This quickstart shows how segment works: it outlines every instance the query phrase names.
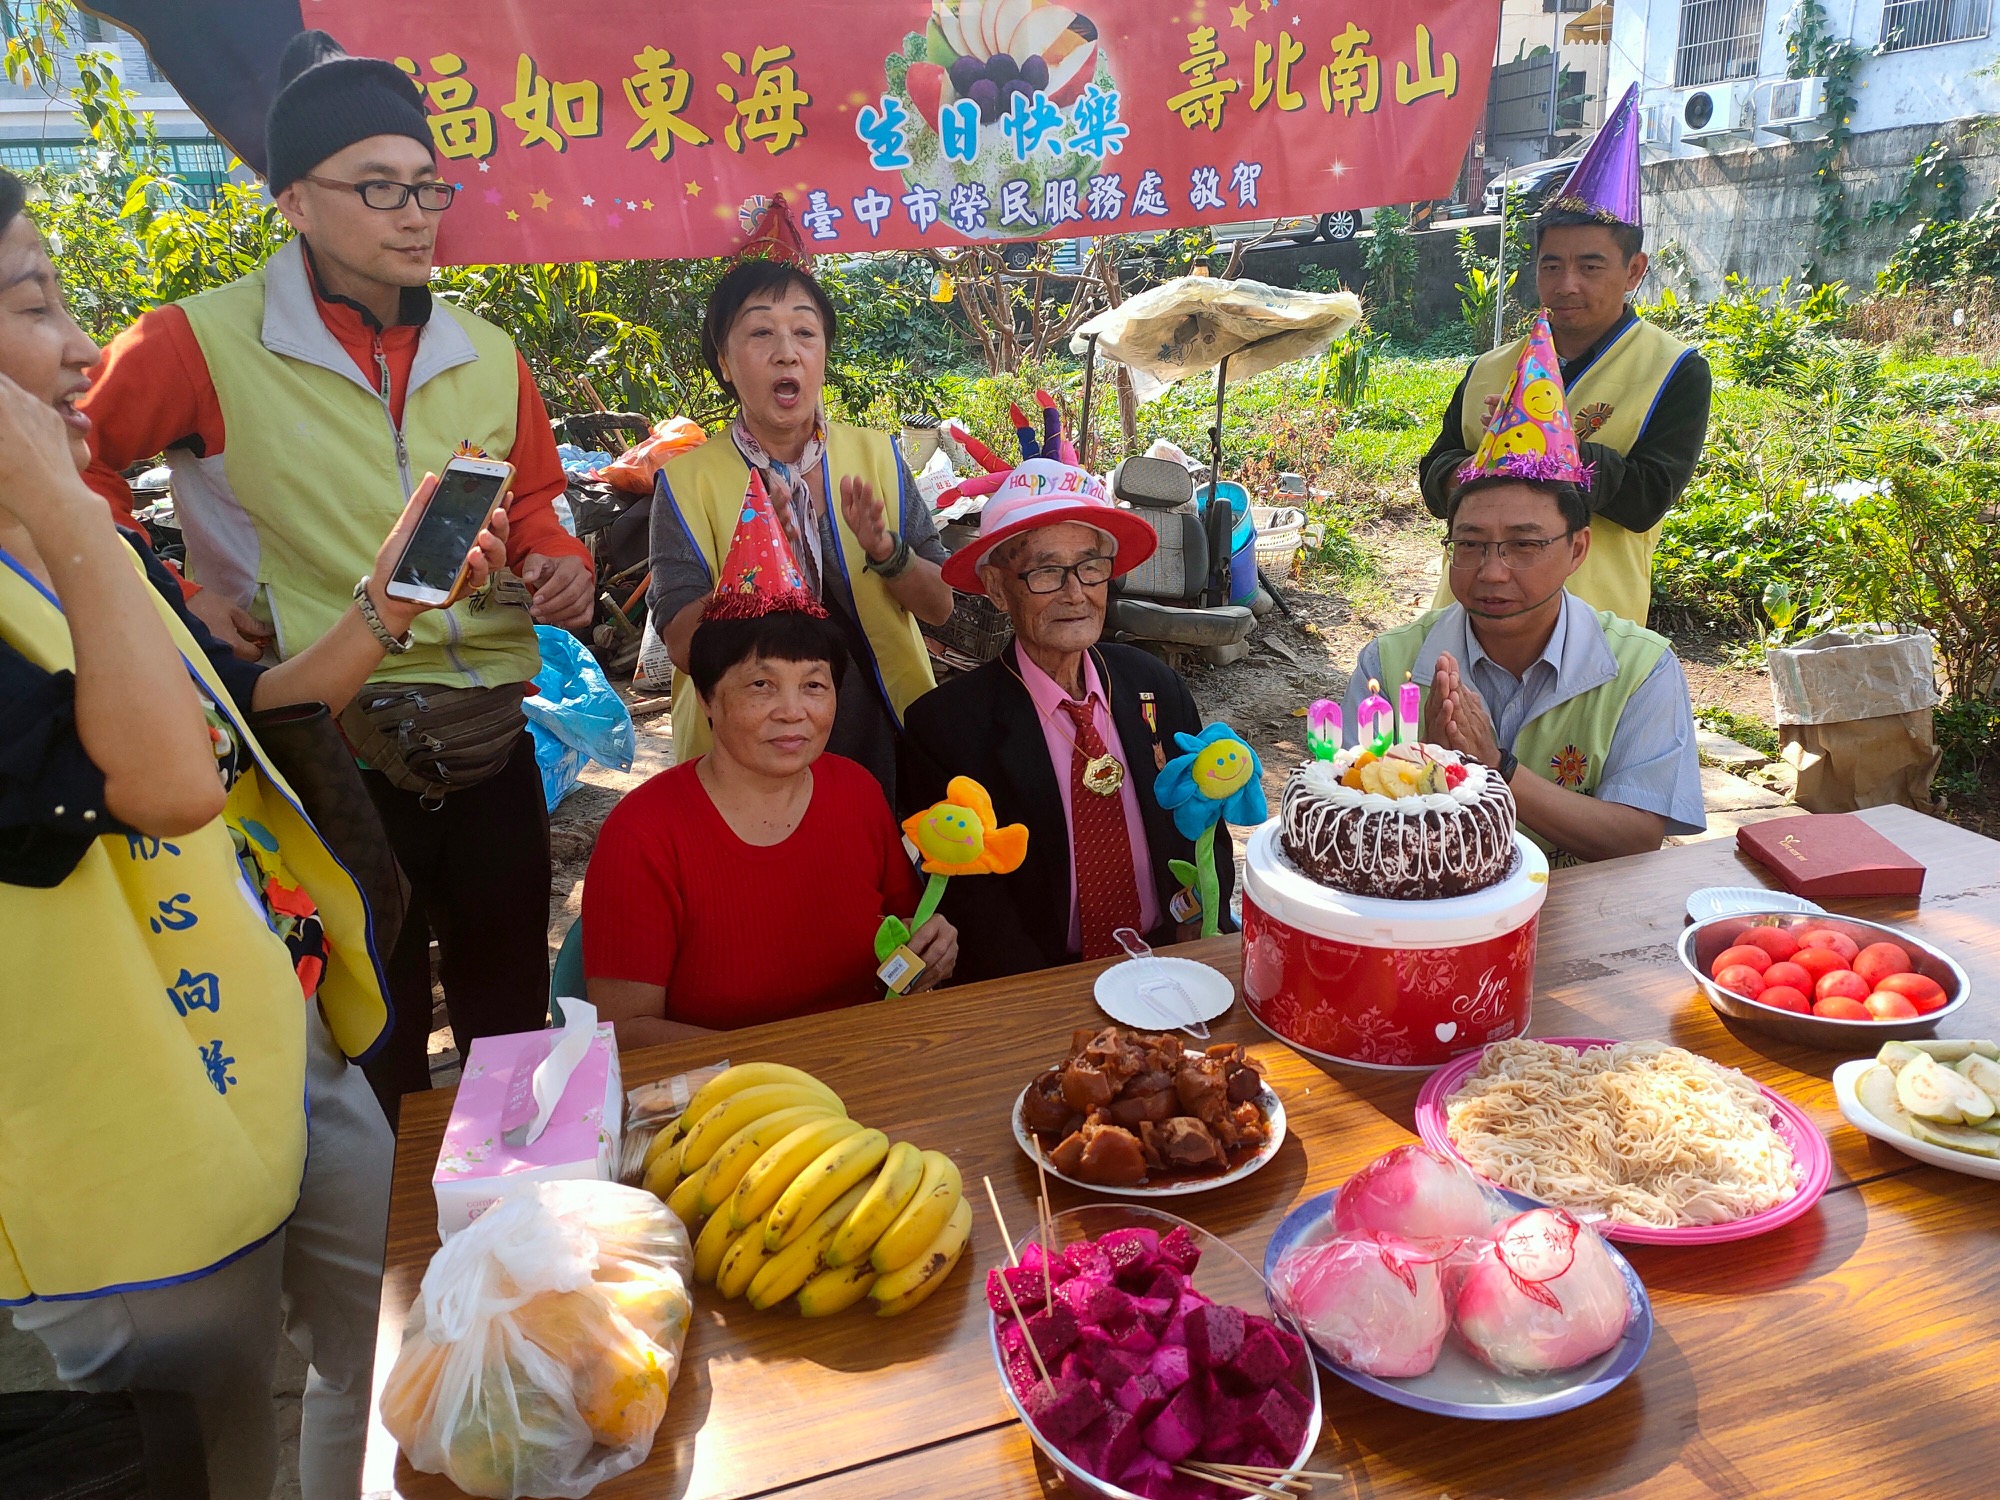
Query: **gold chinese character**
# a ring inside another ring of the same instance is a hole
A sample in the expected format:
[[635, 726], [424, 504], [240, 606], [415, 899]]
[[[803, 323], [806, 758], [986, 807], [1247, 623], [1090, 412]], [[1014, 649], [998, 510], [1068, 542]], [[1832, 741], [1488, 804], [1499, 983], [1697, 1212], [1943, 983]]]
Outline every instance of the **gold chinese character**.
[[1458, 68], [1456, 57], [1448, 51], [1444, 53], [1442, 71], [1434, 70], [1432, 55], [1432, 36], [1425, 25], [1416, 26], [1417, 70], [1413, 78], [1408, 64], [1397, 63], [1395, 92], [1398, 104], [1408, 104], [1418, 98], [1437, 93], [1446, 98], [1454, 97], [1457, 88]]
[[1331, 39], [1334, 61], [1320, 69], [1320, 90], [1324, 107], [1330, 114], [1338, 103], [1344, 115], [1352, 115], [1357, 109], [1364, 114], [1373, 112], [1378, 104], [1380, 75], [1378, 57], [1362, 51], [1372, 40], [1371, 33], [1356, 26], [1350, 20], [1344, 32]]
[[566, 151], [568, 140], [593, 138], [601, 133], [601, 90], [595, 82], [561, 83], [541, 77], [534, 60], [524, 53], [518, 56], [514, 102], [501, 110], [522, 132], [521, 146], [548, 145], [559, 153]]
[[1250, 97], [1250, 109], [1259, 110], [1275, 95], [1280, 112], [1295, 111], [1304, 105], [1304, 97], [1291, 87], [1291, 68], [1304, 57], [1305, 47], [1285, 31], [1281, 30], [1276, 51], [1275, 69], [1272, 68], [1273, 50], [1267, 42], [1257, 42], [1254, 47], [1252, 91]]
[[673, 54], [649, 45], [632, 59], [639, 71], [623, 80], [625, 95], [642, 124], [625, 145], [628, 150], [636, 149], [651, 139], [650, 149], [657, 160], [666, 161], [671, 155], [676, 138], [691, 147], [709, 144], [709, 135], [679, 117], [690, 91], [690, 78], [687, 70], [673, 66]]
[[1227, 96], [1241, 87], [1238, 79], [1217, 78], [1217, 70], [1227, 63], [1227, 57], [1216, 45], [1216, 31], [1204, 25], [1187, 34], [1191, 55], [1179, 65], [1179, 70], [1187, 77], [1189, 88], [1167, 101], [1167, 107], [1178, 113], [1184, 125], [1191, 129], [1204, 125], [1211, 131], [1219, 129]]
[[[465, 64], [458, 55], [447, 53], [430, 58], [429, 67], [439, 77], [427, 83], [418, 80], [436, 112], [430, 116], [431, 131], [439, 155], [448, 159], [485, 159], [494, 153], [493, 117], [488, 109], [476, 106], [477, 91], [472, 81], [462, 76]], [[419, 72], [417, 64], [407, 57], [397, 57], [396, 66], [415, 78]]]
[[[743, 151], [745, 140], [764, 143], [769, 154], [776, 155], [792, 147], [807, 131], [797, 115], [800, 109], [810, 105], [813, 99], [799, 88], [796, 73], [790, 62], [794, 55], [790, 46], [767, 48], [759, 46], [751, 57], [752, 90], [748, 97], [740, 97], [734, 85], [722, 82], [716, 86], [718, 95], [733, 106], [737, 116], [725, 127], [724, 138], [732, 150]], [[730, 71], [741, 77], [745, 71], [741, 55], [727, 51], [722, 55]]]

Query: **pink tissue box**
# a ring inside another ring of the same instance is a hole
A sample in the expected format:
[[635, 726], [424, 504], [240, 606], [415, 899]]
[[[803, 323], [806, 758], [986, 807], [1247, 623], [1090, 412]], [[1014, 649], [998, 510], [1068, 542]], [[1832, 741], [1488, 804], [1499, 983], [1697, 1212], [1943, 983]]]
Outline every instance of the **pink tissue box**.
[[433, 1176], [441, 1239], [463, 1229], [507, 1192], [523, 1184], [564, 1179], [613, 1179], [622, 1133], [622, 1079], [613, 1025], [600, 1023], [594, 1040], [570, 1076], [547, 1128], [534, 1143], [513, 1149], [502, 1141], [502, 1115], [516, 1072], [529, 1073], [548, 1056], [561, 1032], [550, 1030], [475, 1039], [460, 1082]]

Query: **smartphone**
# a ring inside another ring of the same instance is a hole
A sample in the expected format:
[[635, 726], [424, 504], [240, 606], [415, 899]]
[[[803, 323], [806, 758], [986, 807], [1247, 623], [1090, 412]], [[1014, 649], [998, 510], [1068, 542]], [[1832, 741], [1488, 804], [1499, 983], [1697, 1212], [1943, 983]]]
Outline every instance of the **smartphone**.
[[392, 574], [386, 591], [391, 597], [410, 602], [442, 606], [457, 589], [467, 568], [470, 552], [479, 533], [510, 487], [515, 470], [508, 462], [455, 456], [446, 466]]

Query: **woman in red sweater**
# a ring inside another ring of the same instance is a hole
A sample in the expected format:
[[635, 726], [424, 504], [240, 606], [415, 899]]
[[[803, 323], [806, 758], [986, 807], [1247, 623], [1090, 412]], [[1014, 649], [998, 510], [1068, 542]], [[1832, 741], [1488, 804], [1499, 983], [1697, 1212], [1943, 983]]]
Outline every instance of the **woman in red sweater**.
[[[713, 749], [697, 760], [663, 772], [626, 797], [606, 821], [591, 859], [583, 894], [585, 964], [590, 1000], [616, 1026], [621, 1047], [648, 1045], [703, 1031], [733, 1029], [861, 1003], [881, 995], [872, 940], [884, 915], [912, 916], [922, 888], [879, 784], [856, 763], [824, 752], [847, 653], [833, 624], [802, 610], [782, 608], [751, 618], [709, 618], [695, 630], [688, 669], [713, 727]], [[919, 987], [948, 978], [956, 958], [957, 930], [935, 916], [916, 930], [909, 945], [928, 965]]]

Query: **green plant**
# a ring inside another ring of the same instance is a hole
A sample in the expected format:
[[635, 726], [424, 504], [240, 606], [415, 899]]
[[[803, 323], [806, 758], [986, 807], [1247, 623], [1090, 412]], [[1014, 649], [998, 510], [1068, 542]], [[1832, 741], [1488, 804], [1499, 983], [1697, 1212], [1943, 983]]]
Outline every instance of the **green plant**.
[[1834, 333], [1846, 319], [1846, 288], [1840, 283], [1795, 286], [1788, 276], [1775, 288], [1756, 289], [1734, 274], [1727, 280], [1725, 293], [1703, 309], [1699, 325], [1701, 346], [1723, 376], [1751, 386], [1782, 385], [1797, 378], [1814, 355], [1827, 352]]
[[1974, 793], [1993, 773], [2000, 773], [2000, 702], [1954, 693], [1935, 710], [1933, 717], [1934, 737], [1942, 755], [1936, 779], [1941, 791]]
[[1313, 265], [1301, 268], [1295, 279], [1297, 289], [1318, 293], [1329, 294], [1346, 289], [1345, 282], [1336, 269], [1329, 266]]
[[1865, 223], [1898, 222], [1922, 211], [1927, 199], [1930, 204], [1929, 219], [1941, 223], [1956, 220], [1962, 211], [1966, 177], [1963, 167], [1942, 140], [1934, 139], [1917, 155], [1897, 195], [1872, 205], [1865, 216]]
[[1831, 123], [1827, 136], [1816, 145], [1814, 156], [1815, 201], [1815, 249], [1803, 271], [1810, 278], [1817, 279], [1818, 263], [1845, 248], [1851, 223], [1840, 168], [1856, 101], [1855, 80], [1866, 54], [1848, 39], [1836, 33], [1820, 0], [1797, 0], [1784, 24], [1790, 78], [1818, 76], [1825, 78], [1825, 108]]
[[1500, 300], [1511, 292], [1519, 278], [1518, 270], [1508, 271], [1502, 281], [1496, 259], [1483, 256], [1478, 250], [1475, 236], [1471, 228], [1460, 228], [1457, 237], [1457, 255], [1465, 280], [1455, 285], [1460, 297], [1461, 319], [1469, 334], [1473, 348], [1481, 352], [1494, 347]]
[[1994, 198], [1960, 219], [1926, 218], [1915, 224], [1878, 276], [1878, 291], [1895, 294], [1966, 288], [2000, 275], [2000, 198]]
[[1329, 346], [1322, 359], [1315, 394], [1317, 400], [1331, 399], [1337, 406], [1352, 409], [1360, 406], [1366, 398], [1379, 341], [1372, 338], [1365, 326], [1359, 326]]
[[1414, 342], [1417, 335], [1414, 307], [1418, 252], [1409, 230], [1409, 217], [1403, 210], [1387, 206], [1376, 209], [1372, 223], [1372, 237], [1366, 256], [1366, 288], [1373, 311], [1370, 320], [1375, 328], [1404, 343]]
[[1772, 757], [1777, 756], [1780, 748], [1777, 731], [1758, 719], [1737, 713], [1725, 707], [1710, 705], [1695, 709], [1693, 717], [1701, 727], [1734, 740], [1748, 748]]

